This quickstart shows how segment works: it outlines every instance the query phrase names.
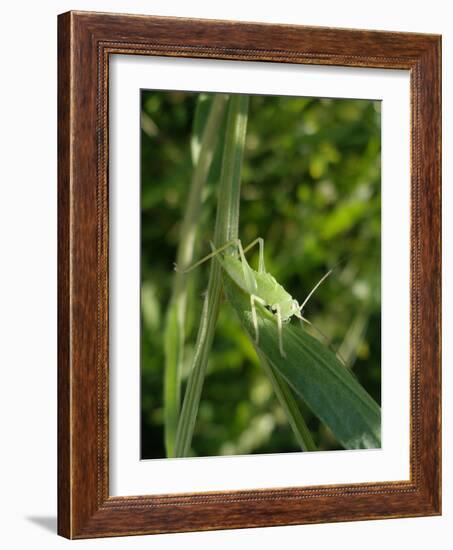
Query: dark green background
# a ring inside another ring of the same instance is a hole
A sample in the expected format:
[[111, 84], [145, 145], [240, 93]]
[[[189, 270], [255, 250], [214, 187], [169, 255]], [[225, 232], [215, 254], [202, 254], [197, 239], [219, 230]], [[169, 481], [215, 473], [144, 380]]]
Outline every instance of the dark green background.
[[[264, 237], [266, 267], [300, 303], [327, 270], [340, 262], [337, 268], [311, 299], [303, 314], [328, 337], [335, 351], [339, 349], [358, 379], [375, 399], [380, 400], [380, 101], [362, 100], [251, 96], [242, 184], [240, 237], [244, 246], [259, 236]], [[142, 203], [142, 321], [141, 325], [142, 379], [142, 458], [164, 458], [162, 397], [163, 375], [163, 332], [165, 311], [170, 295], [179, 229], [192, 170], [190, 139], [197, 93], [142, 91], [141, 197]], [[299, 451], [282, 409], [273, 394], [271, 385], [259, 365], [252, 346], [228, 304], [222, 306], [194, 435], [192, 454], [199, 456]], [[190, 297], [185, 372], [186, 377], [196, 334], [208, 267], [208, 263], [193, 273]], [[206, 191], [195, 258], [208, 254], [214, 223], [218, 162], [215, 162]], [[300, 403], [302, 410], [319, 449], [341, 449], [327, 429]], [[257, 250], [248, 260], [256, 266]]]

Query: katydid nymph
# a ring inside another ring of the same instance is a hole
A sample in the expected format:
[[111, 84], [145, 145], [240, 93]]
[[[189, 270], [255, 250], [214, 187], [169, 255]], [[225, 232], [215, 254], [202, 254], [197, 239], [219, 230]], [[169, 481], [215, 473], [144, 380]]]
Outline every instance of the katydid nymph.
[[[330, 274], [332, 270], [328, 271], [316, 284], [307, 296], [301, 305], [291, 295], [275, 278], [272, 274], [266, 271], [264, 261], [264, 242], [262, 238], [257, 238], [243, 249], [240, 239], [230, 241], [216, 249], [211, 242], [212, 252], [191, 266], [184, 270], [185, 274], [208, 260], [215, 257], [220, 263], [225, 272], [250, 298], [250, 304], [256, 344], [259, 344], [259, 332], [256, 308], [257, 303], [263, 306], [274, 314], [277, 322], [279, 350], [282, 357], [286, 356], [283, 345], [283, 325], [291, 320], [293, 316], [306, 323], [311, 324], [302, 314], [304, 308], [311, 297], [318, 287]], [[257, 244], [259, 248], [259, 256], [258, 271], [252, 269], [244, 255]], [[220, 254], [232, 247], [236, 247], [238, 254]]]

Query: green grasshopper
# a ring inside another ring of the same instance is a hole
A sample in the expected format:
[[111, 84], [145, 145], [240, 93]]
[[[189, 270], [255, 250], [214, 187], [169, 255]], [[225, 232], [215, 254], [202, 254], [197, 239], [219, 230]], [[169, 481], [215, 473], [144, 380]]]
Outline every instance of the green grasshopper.
[[[250, 303], [252, 318], [252, 322], [255, 332], [255, 343], [259, 344], [259, 332], [256, 308], [257, 303], [265, 307], [275, 315], [277, 322], [278, 332], [279, 350], [282, 357], [286, 357], [283, 347], [283, 324], [289, 322], [293, 316], [306, 323], [312, 325], [302, 314], [304, 308], [313, 294], [320, 285], [331, 273], [332, 269], [327, 272], [317, 283], [307, 296], [301, 306], [271, 274], [266, 271], [264, 261], [264, 242], [262, 238], [257, 238], [244, 249], [240, 239], [230, 241], [216, 249], [211, 242], [212, 252], [182, 272], [187, 273], [206, 261], [216, 256], [222, 267], [228, 275], [244, 292], [250, 296]], [[259, 247], [259, 255], [258, 272], [251, 268], [245, 257], [245, 253], [256, 245]], [[217, 256], [232, 246], [237, 247], [238, 255], [224, 253], [221, 257]]]

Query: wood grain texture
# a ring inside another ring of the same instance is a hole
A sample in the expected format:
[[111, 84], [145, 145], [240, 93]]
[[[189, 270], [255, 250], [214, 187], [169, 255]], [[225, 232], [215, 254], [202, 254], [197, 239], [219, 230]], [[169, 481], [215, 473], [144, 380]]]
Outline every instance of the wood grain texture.
[[71, 494], [70, 471], [70, 438], [71, 434], [70, 411], [70, 311], [69, 265], [69, 242], [70, 210], [69, 206], [70, 194], [70, 84], [69, 41], [66, 37], [70, 34], [69, 16], [60, 17], [58, 32], [58, 192], [58, 532], [70, 535]]
[[[440, 268], [440, 146], [440, 36], [325, 28], [75, 12], [59, 15], [59, 127], [58, 131], [59, 165], [59, 277], [59, 343], [58, 392], [59, 401], [58, 532], [65, 537], [76, 538], [340, 521], [440, 514]], [[411, 481], [171, 495], [124, 497], [109, 497], [108, 482], [108, 60], [110, 54], [134, 54], [365, 67], [411, 70], [411, 358]]]

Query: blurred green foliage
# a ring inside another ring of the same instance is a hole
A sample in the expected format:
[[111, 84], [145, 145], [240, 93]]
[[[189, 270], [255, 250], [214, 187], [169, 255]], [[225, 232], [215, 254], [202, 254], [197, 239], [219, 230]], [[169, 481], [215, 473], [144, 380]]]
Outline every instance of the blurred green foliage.
[[[317, 291], [305, 309], [305, 315], [324, 335], [376, 401], [380, 403], [380, 139], [380, 102], [367, 100], [303, 98], [255, 95], [251, 97], [243, 175], [239, 236], [245, 245], [258, 236], [264, 237], [266, 267], [300, 303], [327, 270], [336, 264], [334, 272]], [[141, 137], [142, 319], [141, 327], [142, 409], [142, 458], [161, 458], [165, 456], [163, 436], [163, 318], [171, 293], [172, 277], [180, 226], [192, 170], [190, 139], [197, 93], [147, 91], [142, 93]], [[222, 306], [193, 440], [193, 454], [199, 456], [299, 451], [285, 416], [273, 393], [271, 385], [259, 364], [252, 346], [229, 305]], [[206, 280], [207, 266], [203, 266], [191, 277], [184, 379], [190, 362]], [[200, 221], [196, 259], [208, 253], [213, 231], [218, 163], [214, 162]], [[341, 449], [332, 435], [300, 401], [301, 409], [319, 449]], [[257, 250], [250, 257], [252, 267], [257, 261]], [[311, 333], [324, 342], [319, 332]]]

